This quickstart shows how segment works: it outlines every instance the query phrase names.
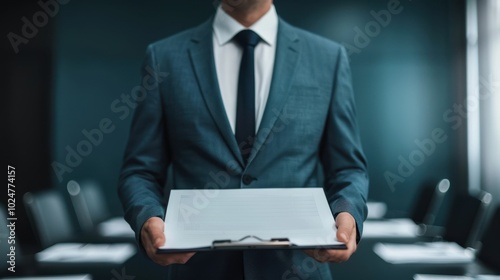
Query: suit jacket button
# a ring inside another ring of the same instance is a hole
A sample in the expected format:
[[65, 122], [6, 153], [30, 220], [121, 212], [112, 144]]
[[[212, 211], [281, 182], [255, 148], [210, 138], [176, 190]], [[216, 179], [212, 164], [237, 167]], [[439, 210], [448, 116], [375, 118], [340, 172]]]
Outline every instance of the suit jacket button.
[[242, 182], [246, 185], [248, 185], [252, 183], [252, 181], [256, 179], [256, 178], [253, 177], [249, 175], [243, 175], [242, 180]]

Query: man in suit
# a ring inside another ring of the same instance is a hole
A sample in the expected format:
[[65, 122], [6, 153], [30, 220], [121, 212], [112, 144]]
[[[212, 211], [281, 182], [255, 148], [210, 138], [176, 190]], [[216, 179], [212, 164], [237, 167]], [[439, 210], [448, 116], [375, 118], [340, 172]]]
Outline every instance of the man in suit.
[[[368, 184], [366, 161], [362, 149], [356, 122], [355, 107], [349, 64], [345, 49], [336, 43], [291, 26], [277, 16], [272, 0], [223, 0], [214, 17], [201, 25], [152, 44], [148, 47], [145, 62], [145, 78], [152, 72], [168, 73], [149, 87], [145, 98], [139, 103], [134, 116], [119, 182], [119, 193], [125, 212], [125, 217], [135, 231], [138, 243], [152, 260], [169, 268], [168, 274], [175, 279], [332, 279], [327, 262], [345, 262], [357, 248], [366, 214], [366, 203]], [[347, 244], [348, 250], [315, 250], [306, 252], [291, 250], [186, 253], [158, 255], [154, 251], [166, 242], [163, 234], [166, 203], [164, 188], [168, 181], [175, 188], [221, 189], [226, 188], [258, 188], [323, 187], [336, 222], [337, 238]]]

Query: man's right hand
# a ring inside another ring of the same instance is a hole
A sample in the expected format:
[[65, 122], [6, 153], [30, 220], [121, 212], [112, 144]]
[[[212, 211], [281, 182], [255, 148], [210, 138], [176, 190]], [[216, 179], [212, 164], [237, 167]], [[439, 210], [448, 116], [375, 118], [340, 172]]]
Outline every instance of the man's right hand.
[[147, 220], [144, 224], [141, 230], [141, 240], [142, 244], [146, 251], [150, 259], [159, 264], [164, 266], [172, 264], [184, 264], [196, 253], [181, 253], [159, 254], [156, 253], [157, 249], [165, 244], [164, 228], [164, 224], [163, 220], [157, 217], [152, 217]]

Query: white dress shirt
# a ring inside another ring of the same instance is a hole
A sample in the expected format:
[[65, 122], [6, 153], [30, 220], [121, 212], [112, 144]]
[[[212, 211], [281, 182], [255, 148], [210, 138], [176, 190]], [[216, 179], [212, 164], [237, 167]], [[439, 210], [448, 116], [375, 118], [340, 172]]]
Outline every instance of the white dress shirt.
[[269, 11], [255, 23], [251, 26], [247, 28], [238, 22], [230, 16], [219, 6], [216, 12], [213, 24], [213, 46], [216, 70], [220, 89], [223, 102], [229, 122], [234, 134], [235, 130], [237, 103], [237, 94], [239, 71], [242, 55], [242, 49], [232, 38], [242, 30], [249, 29], [258, 34], [262, 40], [258, 44], [255, 48], [255, 103], [256, 131], [258, 130], [265, 108], [268, 99], [274, 65], [278, 27], [278, 17], [273, 4]]

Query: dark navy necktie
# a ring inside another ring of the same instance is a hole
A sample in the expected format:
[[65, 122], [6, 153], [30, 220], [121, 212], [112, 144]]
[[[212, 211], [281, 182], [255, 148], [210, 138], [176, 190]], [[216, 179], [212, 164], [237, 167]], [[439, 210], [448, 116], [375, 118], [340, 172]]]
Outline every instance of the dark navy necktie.
[[254, 32], [250, 30], [243, 30], [234, 37], [235, 41], [243, 48], [243, 53], [240, 68], [238, 83], [237, 110], [235, 133], [236, 139], [243, 157], [247, 161], [254, 141], [255, 135], [256, 120], [255, 119], [255, 81], [254, 58], [254, 54], [255, 46], [260, 42], [260, 37]]

